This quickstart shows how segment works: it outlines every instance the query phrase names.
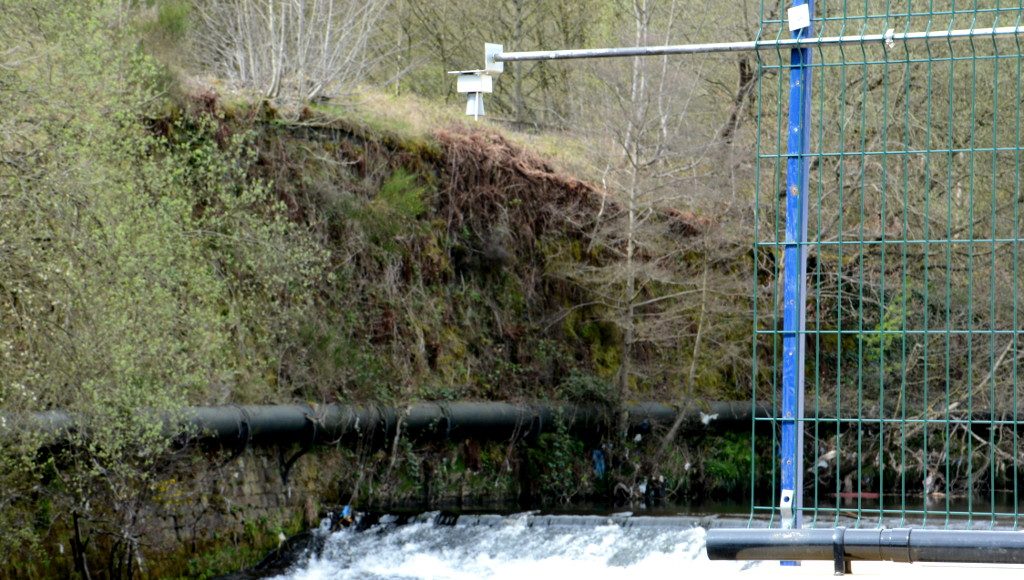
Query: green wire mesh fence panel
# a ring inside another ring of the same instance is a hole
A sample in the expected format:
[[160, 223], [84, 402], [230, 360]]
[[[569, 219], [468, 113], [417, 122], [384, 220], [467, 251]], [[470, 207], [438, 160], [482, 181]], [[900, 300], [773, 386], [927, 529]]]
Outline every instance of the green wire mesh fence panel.
[[[1023, 37], [1014, 34], [966, 39], [864, 43], [814, 48], [808, 232], [804, 441], [804, 523], [815, 526], [901, 524], [976, 526], [1018, 525], [1024, 465], [1018, 387], [1023, 369], [1024, 341], [1019, 335], [1018, 290], [1024, 288], [1021, 260], [1021, 130]], [[777, 521], [781, 371], [783, 254], [789, 50], [760, 53], [754, 265], [753, 399], [770, 403], [777, 416], [754, 420], [752, 479], [769, 472], [775, 488], [754, 492], [754, 512]], [[816, 0], [815, 36], [838, 36], [1016, 26], [1024, 25], [1024, 1], [976, 0], [972, 2]], [[787, 38], [785, 17], [788, 2], [762, 1], [760, 39]]]

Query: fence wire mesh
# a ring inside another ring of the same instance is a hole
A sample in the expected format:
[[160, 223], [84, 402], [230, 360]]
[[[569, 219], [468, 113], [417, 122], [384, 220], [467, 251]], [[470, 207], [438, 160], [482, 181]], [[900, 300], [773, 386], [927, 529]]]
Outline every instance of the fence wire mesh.
[[[814, 49], [810, 152], [806, 326], [804, 441], [804, 525], [917, 525], [1019, 526], [1022, 456], [1019, 389], [1024, 341], [1020, 335], [1018, 291], [1021, 287], [1021, 174], [1022, 39], [1019, 34], [966, 40], [859, 44]], [[753, 493], [754, 513], [778, 519], [782, 369], [784, 248], [786, 217], [787, 106], [790, 50], [759, 53], [756, 203], [754, 259], [753, 400], [769, 402], [776, 415], [755, 420], [752, 432], [752, 490], [757, 476], [770, 470], [772, 490]], [[814, 21], [816, 37], [1024, 25], [1024, 0], [956, 2], [909, 0], [902, 2], [817, 0]], [[785, 1], [761, 3], [760, 39], [788, 38]]]

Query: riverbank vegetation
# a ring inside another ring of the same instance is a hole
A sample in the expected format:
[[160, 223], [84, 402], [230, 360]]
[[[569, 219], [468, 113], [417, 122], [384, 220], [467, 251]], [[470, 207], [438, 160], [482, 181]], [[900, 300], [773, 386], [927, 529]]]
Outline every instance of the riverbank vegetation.
[[[743, 304], [743, 293], [718, 292], [743, 269], [746, 252], [740, 244], [721, 246], [717, 265], [704, 259], [719, 224], [700, 214], [655, 204], [630, 209], [596, 181], [579, 179], [558, 164], [593, 178], [594, 159], [575, 135], [526, 133], [458, 121], [431, 100], [363, 85], [360, 98], [298, 103], [286, 91], [257, 98], [243, 88], [233, 92], [218, 78], [204, 85], [202, 70], [177, 66], [174, 55], [190, 55], [198, 14], [185, 2], [123, 3], [98, 0], [68, 5], [32, 0], [3, 4], [0, 29], [10, 49], [2, 54], [0, 119], [3, 135], [1, 226], [3, 249], [0, 405], [7, 416], [59, 408], [84, 419], [60, 448], [38, 453], [42, 435], [5, 429], [0, 522], [6, 530], [0, 551], [12, 566], [66, 559], [77, 573], [131, 576], [144, 570], [155, 522], [152, 508], [183, 485], [181, 443], [160, 430], [158, 418], [188, 405], [283, 402], [397, 402], [428, 399], [563, 399], [614, 404], [640, 397], [674, 400], [685, 391], [690, 397], [737, 398], [745, 391], [743, 356], [721, 357], [679, 341], [684, 334], [740, 338], [746, 330], [741, 317], [710, 320], [709, 305]], [[589, 474], [589, 448], [563, 437], [544, 440], [532, 456], [487, 470], [543, 470], [551, 463]], [[556, 501], [596, 492], [546, 472], [533, 494]], [[656, 473], [616, 458], [627, 490]], [[616, 231], [625, 218], [644, 223], [644, 243]], [[355, 482], [367, 502], [404, 495]], [[434, 477], [440, 495], [450, 494], [448, 479]], [[670, 328], [653, 318], [657, 312], [673, 314]], [[467, 470], [461, 451], [453, 456], [455, 471]]]
[[[550, 63], [506, 67], [483, 122], [464, 121], [448, 70], [478, 67], [482, 42], [499, 40], [511, 49], [754, 39], [758, 17], [754, 6], [666, 1], [266, 0], [0, 0], [0, 435], [0, 569], [41, 573], [48, 569], [131, 577], [146, 573], [157, 517], [173, 517], [168, 505], [221, 505], [205, 486], [224, 473], [203, 464], [202, 471], [156, 421], [191, 405], [306, 402], [401, 403], [417, 400], [566, 400], [607, 405], [613, 426], [606, 440], [585, 441], [554, 432], [520, 447], [459, 442], [430, 447], [396, 439], [387, 449], [347, 451], [321, 501], [380, 503], [477, 495], [552, 504], [587, 497], [645, 502], [648, 488], [678, 499], [744, 494], [766, 483], [769, 471], [750, 477], [751, 452], [770, 459], [770, 437], [754, 450], [746, 438], [706, 433], [677, 442], [675, 429], [627, 439], [615, 412], [625, 401], [648, 399], [697, 405], [707, 401], [775, 396], [779, 253], [769, 242], [780, 223], [777, 194], [763, 195], [775, 169], [755, 173], [757, 139], [774, 139], [783, 114], [776, 93], [754, 91], [763, 74], [784, 83], [746, 54], [684, 60], [646, 59], [561, 66]], [[816, 253], [813, 312], [837, 313], [820, 328], [845, 329], [817, 344], [815, 407], [841, 415], [867, 407], [889, 418], [936, 413], [934, 393], [950, 389], [949, 409], [973, 396], [992, 405], [1010, 400], [1017, 377], [978, 365], [1017, 369], [1016, 347], [938, 334], [894, 340], [886, 335], [940, 314], [934, 296], [943, 296], [947, 324], [977, 325], [982, 309], [1003, 321], [1016, 309], [1005, 299], [972, 311], [973, 282], [994, 296], [1015, 296], [1018, 270], [959, 273], [971, 257], [948, 252], [931, 279], [901, 281], [882, 244], [852, 255]], [[959, 191], [975, 165], [951, 154], [942, 206], [861, 187], [861, 215], [854, 216], [824, 195], [818, 219], [836, 240], [865, 230], [920, 238], [944, 218], [958, 232], [982, 227], [1014, 236], [1016, 219], [1009, 211], [973, 213]], [[919, 480], [952, 452], [980, 462], [986, 452], [970, 429], [907, 434], [903, 441], [953, 440], [940, 459], [924, 454], [911, 465], [879, 465], [879, 446], [898, 444], [862, 426], [845, 427], [864, 454], [833, 450], [837, 472], [886, 476], [909, 470]], [[13, 429], [18, 414], [54, 410], [73, 412], [83, 421], [58, 449], [40, 434]], [[864, 77], [827, 118], [882, 120], [880, 79]], [[857, 173], [862, 184], [887, 173], [884, 166], [819, 160], [813, 182], [820, 192], [839, 192], [838, 176]], [[190, 546], [193, 573], [236, 558], [212, 542]], [[290, 515], [252, 529], [261, 546], [300, 524]], [[910, 76], [887, 100], [911, 110], [925, 88]], [[998, 469], [981, 469], [1003, 483], [1016, 479], [1017, 460], [1000, 451]], [[881, 150], [886, 134], [850, 130], [844, 137]], [[952, 139], [965, 122], [919, 113]], [[899, 179], [924, 183], [927, 166], [903, 163]], [[976, 118], [995, 117], [1016, 102], [1005, 97]], [[874, 395], [899, 383], [906, 397]], [[605, 453], [607, 472], [599, 474], [593, 451]], [[844, 372], [864, 361], [871, 375]], [[758, 178], [764, 205], [754, 219]], [[1014, 192], [997, 191], [992, 198], [1006, 204]]]

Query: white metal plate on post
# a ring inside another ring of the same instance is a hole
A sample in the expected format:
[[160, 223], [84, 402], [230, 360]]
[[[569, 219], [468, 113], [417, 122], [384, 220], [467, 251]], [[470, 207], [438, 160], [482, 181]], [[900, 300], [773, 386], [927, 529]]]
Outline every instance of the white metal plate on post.
[[467, 98], [466, 115], [479, 119], [478, 118], [485, 115], [482, 93], [470, 93]]
[[794, 496], [794, 490], [788, 489], [783, 489], [780, 498], [779, 506], [782, 519], [782, 524], [783, 528], [791, 528], [792, 524]]
[[491, 76], [484, 74], [462, 74], [457, 77], [457, 93], [492, 93], [493, 81]]
[[496, 61], [494, 60], [494, 56], [503, 52], [503, 45], [494, 43], [485, 43], [485, 70], [498, 75], [504, 71], [504, 62]]
[[793, 32], [806, 28], [810, 26], [810, 17], [809, 6], [805, 4], [800, 5], [789, 8], [787, 12], [788, 26], [790, 31]]

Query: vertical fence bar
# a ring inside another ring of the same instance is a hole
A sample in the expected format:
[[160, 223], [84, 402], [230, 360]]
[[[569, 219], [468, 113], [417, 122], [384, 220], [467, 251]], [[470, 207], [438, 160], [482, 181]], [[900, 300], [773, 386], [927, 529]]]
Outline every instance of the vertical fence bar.
[[[783, 369], [782, 374], [781, 467], [781, 492], [780, 505], [783, 527], [801, 527], [803, 468], [803, 429], [805, 361], [807, 230], [811, 95], [811, 49], [799, 48], [791, 51], [787, 146], [786, 195], [786, 221], [784, 257]], [[810, 37], [813, 33], [814, 0], [793, 0], [794, 11], [806, 5], [807, 15], [806, 26], [794, 29], [794, 14], [790, 14], [791, 30], [793, 38]]]

